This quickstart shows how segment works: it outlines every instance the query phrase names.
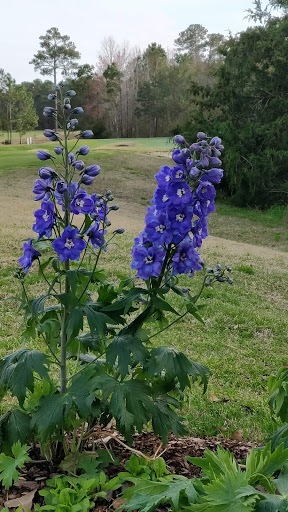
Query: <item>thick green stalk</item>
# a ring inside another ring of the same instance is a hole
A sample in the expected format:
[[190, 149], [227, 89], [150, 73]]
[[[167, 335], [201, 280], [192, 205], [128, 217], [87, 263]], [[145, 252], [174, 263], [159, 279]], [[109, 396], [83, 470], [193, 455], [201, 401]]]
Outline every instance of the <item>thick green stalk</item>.
[[[62, 321], [61, 338], [60, 373], [60, 389], [61, 393], [65, 393], [67, 386], [67, 332], [66, 328], [67, 326], [68, 310], [68, 306], [64, 305]], [[68, 152], [68, 147], [65, 116], [63, 108], [63, 110], [63, 118], [64, 140], [64, 154], [65, 170], [65, 181], [69, 186], [69, 175]], [[69, 197], [68, 190], [66, 190], [64, 196], [65, 213], [64, 218], [64, 229], [70, 225], [70, 212]], [[69, 281], [68, 282], [67, 272], [70, 268], [70, 263], [68, 259], [65, 263], [65, 294], [68, 294], [70, 290]], [[61, 96], [61, 102], [62, 100], [62, 94]]]

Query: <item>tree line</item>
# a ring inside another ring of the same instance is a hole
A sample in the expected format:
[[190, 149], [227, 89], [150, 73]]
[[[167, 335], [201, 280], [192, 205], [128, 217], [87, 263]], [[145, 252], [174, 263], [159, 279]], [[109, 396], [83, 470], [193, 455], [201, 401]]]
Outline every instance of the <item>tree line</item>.
[[52, 27], [40, 39], [40, 50], [32, 57], [31, 64], [47, 79], [17, 84], [8, 73], [0, 70], [0, 127], [7, 132], [7, 140], [11, 142], [12, 130], [17, 130], [20, 135], [30, 128], [54, 128], [53, 119], [41, 116], [52, 85], [63, 78], [76, 93], [85, 112], [79, 123], [79, 129], [92, 128], [96, 138], [119, 137], [146, 137], [169, 136], [179, 133], [192, 137], [201, 129], [212, 135], [216, 133], [223, 139], [226, 149], [223, 158], [226, 172], [222, 187], [223, 192], [236, 204], [265, 207], [280, 202], [286, 202], [288, 190], [286, 166], [288, 151], [286, 147], [288, 92], [285, 74], [287, 68], [288, 30], [288, 0], [271, 0], [265, 5], [259, 0], [254, 0], [252, 8], [245, 14], [256, 22], [255, 26], [234, 36], [208, 32], [202, 25], [192, 24], [175, 39], [173, 50], [167, 50], [153, 41], [143, 52], [127, 43], [119, 44], [111, 37], [107, 37], [102, 43], [95, 68], [92, 64], [77, 65], [80, 55], [70, 37], [61, 35], [57, 27]]

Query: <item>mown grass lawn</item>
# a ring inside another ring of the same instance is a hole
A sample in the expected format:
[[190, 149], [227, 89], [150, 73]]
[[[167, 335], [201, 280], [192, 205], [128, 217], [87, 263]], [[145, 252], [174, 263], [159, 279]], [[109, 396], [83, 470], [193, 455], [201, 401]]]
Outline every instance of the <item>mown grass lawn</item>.
[[[230, 436], [234, 431], [243, 430], [244, 439], [262, 441], [274, 428], [268, 409], [267, 377], [287, 360], [288, 306], [287, 281], [288, 245], [285, 215], [269, 215], [259, 212], [241, 211], [219, 204], [218, 213], [211, 215], [210, 231], [213, 237], [205, 243], [201, 252], [206, 264], [213, 267], [217, 262], [233, 267], [234, 285], [221, 284], [205, 289], [201, 303], [207, 305], [202, 314], [206, 325], [199, 324], [191, 317], [155, 338], [153, 343], [170, 345], [181, 349], [194, 360], [206, 364], [211, 370], [212, 374], [206, 396], [196, 384], [187, 395], [183, 412], [187, 415], [190, 433], [203, 436]], [[133, 239], [142, 225], [146, 207], [152, 195], [155, 184], [153, 177], [161, 165], [169, 163], [168, 156], [159, 155], [164, 149], [152, 140], [149, 145], [147, 140], [132, 146], [118, 146], [132, 141], [108, 141], [105, 149], [102, 141], [93, 141], [95, 151], [91, 151], [88, 162], [99, 163], [103, 171], [96, 179], [92, 191], [102, 191], [110, 187], [121, 208], [113, 217], [113, 228], [123, 225], [132, 227], [103, 257], [102, 264], [109, 272], [113, 281], [133, 272], [129, 270], [130, 256]], [[17, 293], [17, 281], [13, 278], [14, 268], [22, 249], [22, 240], [32, 235], [31, 227], [35, 206], [31, 191], [39, 164], [35, 157], [36, 150], [45, 146], [41, 145], [34, 148], [18, 147], [0, 147], [0, 204], [1, 211], [0, 262], [0, 293], [1, 303], [0, 352], [2, 356], [20, 346], [22, 317], [17, 311], [17, 302], [4, 299]], [[202, 277], [199, 273], [195, 279], [182, 278], [181, 282], [193, 290], [199, 288]], [[36, 291], [38, 278], [33, 271], [27, 279], [30, 283], [31, 293]], [[177, 297], [171, 297], [171, 304], [180, 310], [181, 304]], [[275, 239], [275, 232], [281, 233], [280, 239]], [[3, 402], [1, 410], [8, 406]]]

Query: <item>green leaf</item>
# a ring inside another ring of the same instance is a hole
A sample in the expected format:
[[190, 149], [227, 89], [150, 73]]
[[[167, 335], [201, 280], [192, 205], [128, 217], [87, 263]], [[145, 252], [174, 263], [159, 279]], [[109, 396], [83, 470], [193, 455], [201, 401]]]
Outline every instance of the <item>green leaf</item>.
[[185, 478], [177, 479], [175, 479], [169, 482], [153, 482], [148, 480], [136, 479], [131, 480], [136, 484], [132, 487], [130, 487], [124, 491], [123, 496], [128, 501], [123, 508], [128, 511], [138, 510], [140, 512], [151, 512], [161, 505], [166, 505], [173, 506], [174, 511], [180, 509], [182, 505], [187, 505], [196, 501], [198, 495], [194, 487], [193, 481]]
[[36, 317], [43, 313], [44, 311], [45, 302], [50, 298], [50, 295], [48, 294], [44, 294], [31, 301], [30, 302], [29, 308], [33, 316]]
[[276, 487], [279, 493], [286, 499], [288, 499], [288, 467], [287, 464], [281, 472], [277, 480], [275, 481]]
[[83, 311], [81, 307], [77, 306], [76, 305], [69, 313], [67, 320], [66, 329], [68, 341], [72, 340], [73, 339], [78, 336], [79, 332], [83, 330]]
[[96, 333], [94, 332], [93, 334], [89, 333], [84, 335], [80, 335], [79, 334], [78, 339], [82, 345], [87, 351], [89, 349], [98, 352], [101, 347], [101, 340], [100, 336]]
[[117, 310], [122, 311], [123, 309], [123, 313], [126, 314], [129, 312], [133, 302], [143, 302], [144, 300], [143, 295], [148, 294], [148, 290], [140, 288], [133, 287], [125, 296], [112, 304], [101, 309], [104, 311], [115, 311]]
[[12, 449], [13, 457], [6, 456], [5, 454], [0, 454], [0, 479], [5, 488], [5, 489], [9, 489], [13, 482], [17, 482], [19, 479], [19, 471], [15, 468], [23, 468], [25, 463], [31, 460], [27, 453], [29, 449], [28, 445], [21, 446], [21, 443], [18, 441], [17, 443], [13, 444]]
[[189, 377], [191, 377], [194, 383], [199, 378], [204, 387], [204, 393], [207, 387], [208, 377], [210, 372], [208, 368], [198, 363], [194, 362], [189, 359], [182, 353], [173, 348], [167, 347], [157, 347], [151, 351], [151, 356], [147, 363], [148, 373], [149, 376], [160, 375], [164, 372], [172, 379], [176, 378], [179, 382], [181, 390], [184, 390], [186, 386], [190, 387], [190, 382]]
[[27, 414], [18, 409], [14, 409], [3, 414], [0, 418], [0, 428], [2, 441], [1, 444], [1, 450], [9, 454], [11, 453], [11, 446], [18, 441], [23, 444], [28, 441], [32, 439], [32, 433], [30, 425], [31, 417]]
[[91, 215], [86, 214], [85, 217], [85, 221], [82, 229], [81, 230], [81, 234], [84, 234], [88, 229], [91, 225], [93, 221], [90, 216]]
[[155, 434], [159, 435], [163, 443], [167, 442], [168, 436], [171, 430], [176, 436], [183, 436], [188, 434], [183, 423], [183, 418], [178, 415], [171, 407], [179, 407], [179, 404], [177, 400], [167, 394], [164, 394], [157, 397], [154, 401], [154, 407], [152, 410], [152, 423], [153, 429]]
[[179, 316], [179, 313], [166, 301], [159, 297], [155, 296], [154, 295], [151, 299], [153, 304], [160, 310], [163, 311], [168, 311], [173, 313]]
[[[114, 339], [107, 348], [106, 355], [106, 359], [109, 366], [112, 367], [114, 366], [116, 360], [118, 360], [118, 367], [122, 378], [129, 374], [129, 367], [134, 363], [141, 362], [143, 366], [148, 356], [148, 352], [147, 350], [139, 339], [135, 336], [127, 335], [123, 334], [114, 338]], [[132, 360], [131, 354], [134, 358]]]
[[[255, 485], [259, 483], [265, 488], [267, 488], [265, 479], [271, 479], [275, 472], [282, 468], [288, 459], [288, 447], [286, 450], [283, 445], [278, 446], [276, 450], [271, 454], [271, 442], [269, 442], [263, 450], [253, 448], [247, 458], [246, 463], [246, 473], [249, 484]], [[261, 480], [261, 475], [266, 478]], [[271, 488], [266, 489], [271, 493]]]
[[142, 431], [143, 427], [149, 420], [151, 416], [151, 410], [153, 403], [150, 397], [151, 393], [150, 387], [142, 380], [131, 379], [123, 382], [120, 382], [107, 374], [103, 374], [95, 379], [96, 384], [102, 391], [102, 401], [107, 403], [109, 411], [116, 420], [117, 429], [129, 440], [131, 440], [131, 434], [134, 432], [135, 426], [139, 433]]
[[36, 412], [32, 415], [31, 426], [36, 429], [41, 440], [42, 441], [46, 441], [49, 437], [58, 432], [60, 428], [62, 428], [65, 422], [65, 419], [72, 406], [72, 397], [67, 393], [64, 394], [58, 393], [53, 394], [53, 395], [42, 397], [39, 403], [39, 406]]
[[41, 352], [25, 348], [6, 356], [0, 361], [0, 387], [3, 386], [7, 389], [11, 390], [12, 394], [18, 398], [20, 405], [23, 404], [28, 388], [33, 393], [34, 387], [34, 376], [33, 372], [37, 373], [42, 379], [50, 380], [48, 372], [48, 368], [50, 361], [47, 355]]
[[[205, 325], [205, 323], [202, 318], [199, 314], [198, 312], [201, 308], [200, 306], [196, 306], [193, 302], [188, 302], [190, 303], [186, 303], [186, 308], [189, 313], [202, 324]], [[203, 309], [203, 306], [202, 307]]]
[[110, 317], [103, 313], [98, 311], [95, 311], [91, 305], [86, 305], [82, 307], [84, 311], [90, 328], [91, 334], [95, 333], [95, 332], [100, 334], [104, 336], [106, 334], [107, 330], [107, 324], [115, 323], [116, 324], [118, 322], [114, 322]]

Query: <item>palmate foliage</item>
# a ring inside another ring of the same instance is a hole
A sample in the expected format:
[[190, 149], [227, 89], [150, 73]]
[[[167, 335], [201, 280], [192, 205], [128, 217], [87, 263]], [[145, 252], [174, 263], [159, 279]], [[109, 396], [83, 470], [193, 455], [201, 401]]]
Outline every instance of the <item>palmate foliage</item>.
[[[206, 389], [209, 370], [172, 347], [154, 346], [149, 340], [189, 314], [199, 321], [202, 307], [197, 302], [204, 287], [214, 281], [233, 283], [220, 265], [205, 271], [198, 250], [208, 235], [207, 216], [214, 210], [215, 184], [219, 183], [223, 174], [220, 157], [223, 147], [218, 136], [211, 139], [199, 131], [197, 142], [191, 146], [179, 135], [174, 140], [183, 148], [173, 150], [173, 167], [163, 166], [156, 176], [158, 184], [146, 218], [146, 228], [135, 241], [132, 266], [142, 280], [142, 285], [132, 277], [112, 284], [99, 267], [99, 261], [114, 238], [124, 232], [122, 227], [110, 232], [109, 212], [118, 209], [111, 191], [90, 196], [83, 186], [89, 186], [101, 170], [96, 164], [86, 167], [81, 158], [89, 153], [89, 146], [83, 145], [74, 153], [68, 150], [68, 140], [78, 124], [76, 116], [84, 112], [81, 107], [71, 107], [71, 99], [76, 95], [74, 90], [64, 91], [64, 86], [56, 86], [48, 98], [57, 104], [57, 115], [55, 107], [44, 107], [44, 116], [57, 118], [64, 131], [63, 139], [54, 130], [46, 129], [43, 134], [51, 141], [59, 144], [53, 149], [60, 161], [55, 161], [55, 156], [41, 149], [36, 153], [40, 161], [51, 162], [54, 167], [41, 167], [33, 190], [36, 201], [41, 201], [41, 207], [34, 212], [33, 231], [38, 234], [38, 239], [25, 241], [23, 245], [24, 255], [19, 259], [20, 267], [15, 274], [22, 288], [22, 295], [18, 300], [25, 319], [24, 341], [40, 339], [46, 348], [44, 352], [24, 347], [0, 360], [0, 386], [2, 394], [9, 393], [17, 399], [18, 407], [0, 416], [1, 449], [8, 454], [14, 442], [38, 441], [45, 457], [58, 459], [83, 449], [96, 423], [107, 425], [113, 418], [119, 431], [130, 442], [135, 431], [141, 432], [148, 424], [165, 442], [171, 429], [177, 436], [185, 433], [183, 419], [177, 415], [185, 389], [197, 381]], [[29, 297], [29, 268], [38, 264], [40, 277], [48, 290], [36, 298]], [[178, 285], [178, 274], [189, 274], [191, 278], [195, 271], [203, 271], [203, 282], [196, 295]], [[179, 312], [169, 303], [169, 295], [174, 293], [182, 298], [182, 308]], [[80, 138], [92, 138], [93, 132], [84, 129], [76, 139], [73, 150]], [[79, 229], [73, 222], [82, 216], [82, 224]]]

